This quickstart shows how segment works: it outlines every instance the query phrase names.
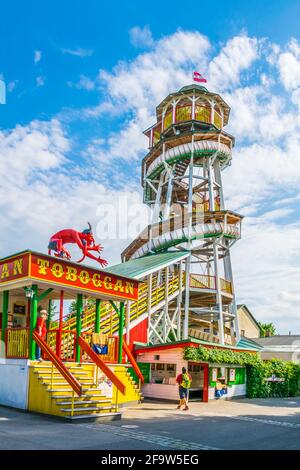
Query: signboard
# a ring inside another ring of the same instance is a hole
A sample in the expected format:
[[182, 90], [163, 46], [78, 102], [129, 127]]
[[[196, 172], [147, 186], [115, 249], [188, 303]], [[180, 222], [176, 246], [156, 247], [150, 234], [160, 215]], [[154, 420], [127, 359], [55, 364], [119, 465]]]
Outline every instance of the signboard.
[[218, 369], [216, 368], [212, 368], [212, 377], [211, 381], [214, 382], [218, 381], [217, 380], [218, 373]]
[[26, 309], [25, 305], [19, 305], [14, 303], [13, 306], [13, 313], [16, 314], [21, 315], [25, 315], [26, 311]]
[[273, 374], [271, 377], [263, 379], [267, 382], [284, 382], [285, 380], [286, 379], [277, 377]]
[[33, 284], [35, 280], [40, 280], [59, 288], [70, 287], [82, 292], [86, 291], [97, 294], [102, 294], [113, 299], [117, 297], [126, 300], [138, 300], [138, 282], [134, 280], [119, 276], [114, 275], [107, 272], [84, 266], [48, 256], [31, 252], [26, 252], [0, 261], [0, 285], [6, 283], [24, 278], [29, 278]]
[[230, 382], [234, 382], [236, 379], [236, 370], [234, 368], [230, 368], [229, 371], [229, 380]]
[[10, 257], [0, 261], [0, 285], [12, 281], [20, 279], [29, 275], [29, 253], [22, 254]]

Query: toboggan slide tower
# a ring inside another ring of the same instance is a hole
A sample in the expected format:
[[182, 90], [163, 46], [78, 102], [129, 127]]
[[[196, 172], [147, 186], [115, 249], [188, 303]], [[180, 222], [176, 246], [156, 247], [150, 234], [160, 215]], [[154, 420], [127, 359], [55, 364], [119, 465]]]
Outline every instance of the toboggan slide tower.
[[[234, 137], [224, 131], [229, 119], [230, 109], [220, 95], [210, 92], [203, 86], [193, 84], [168, 95], [156, 108], [157, 122], [143, 133], [149, 138], [149, 151], [142, 162], [142, 183], [145, 202], [152, 210], [152, 222], [122, 253], [123, 268], [145, 265], [145, 280], [147, 279], [149, 306], [154, 289], [163, 284], [168, 292], [168, 285], [175, 276], [179, 277], [177, 295], [169, 296], [167, 291], [161, 307], [148, 312], [148, 343], [155, 344], [196, 337], [221, 344], [235, 345], [239, 339], [239, 333], [230, 254], [231, 247], [240, 238], [242, 216], [225, 208], [222, 181], [222, 172], [231, 162]], [[160, 268], [164, 264], [163, 268], [146, 275], [149, 266], [155, 265], [156, 261], [161, 261]]]

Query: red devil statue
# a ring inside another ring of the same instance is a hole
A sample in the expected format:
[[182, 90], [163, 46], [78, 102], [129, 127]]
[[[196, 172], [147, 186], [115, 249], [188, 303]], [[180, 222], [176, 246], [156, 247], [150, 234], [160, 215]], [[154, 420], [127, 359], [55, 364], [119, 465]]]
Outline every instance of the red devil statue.
[[99, 244], [96, 245], [92, 230], [91, 224], [88, 221], [88, 229], [86, 229], [81, 232], [79, 232], [73, 229], [64, 229], [56, 233], [50, 238], [48, 246], [48, 253], [50, 256], [53, 249], [56, 257], [62, 258], [71, 259], [71, 255], [69, 251], [65, 248], [64, 244], [70, 243], [75, 244], [81, 249], [83, 256], [78, 262], [79, 263], [83, 261], [86, 256], [92, 259], [98, 261], [103, 268], [108, 264], [106, 260], [102, 259], [101, 256], [97, 257], [90, 252], [93, 251], [100, 253], [104, 248]]

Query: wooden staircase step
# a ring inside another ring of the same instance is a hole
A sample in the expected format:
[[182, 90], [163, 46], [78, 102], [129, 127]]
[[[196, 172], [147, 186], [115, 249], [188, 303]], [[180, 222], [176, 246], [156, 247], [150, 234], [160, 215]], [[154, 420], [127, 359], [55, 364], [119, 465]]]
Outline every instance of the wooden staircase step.
[[[38, 372], [34, 372], [38, 375], [39, 375], [39, 379], [50, 380], [52, 379], [52, 377], [51, 375], [47, 375], [39, 374]], [[73, 374], [78, 380], [83, 381], [90, 380], [94, 380], [90, 377], [82, 377], [77, 374]], [[63, 377], [62, 375], [58, 373], [59, 374], [53, 374], [53, 379], [55, 380], [59, 379], [62, 379]]]
[[[80, 396], [79, 398], [85, 399], [90, 399], [91, 397], [96, 398], [103, 399], [107, 399], [107, 397], [105, 395], [96, 393], [91, 393], [93, 394], [85, 394]], [[52, 395], [51, 398], [54, 399], [65, 399], [72, 398], [73, 391], [67, 391], [64, 393], [68, 393], [70, 395]], [[75, 397], [76, 398], [77, 398], [76, 394]], [[56, 393], [58, 393], [57, 391]]]
[[[99, 403], [110, 403], [111, 405], [111, 399], [95, 400], [80, 400], [81, 397], [76, 397], [74, 401], [74, 406], [79, 405], [93, 404], [95, 405]], [[63, 406], [72, 405], [72, 401], [62, 401], [61, 402], [57, 402], [56, 401], [57, 405]]]
[[103, 409], [106, 410], [115, 408], [115, 405], [110, 405], [106, 406], [94, 407], [88, 407], [76, 408], [75, 407], [73, 411], [72, 408], [62, 408], [61, 411], [64, 412], [70, 412], [74, 411], [74, 413], [80, 412], [83, 411], [87, 412], [88, 411], [90, 412], [95, 411], [99, 411]]
[[48, 388], [47, 391], [51, 393], [60, 392], [68, 392], [73, 393], [73, 391], [71, 387], [69, 388], [63, 388], [65, 389], [60, 388], [56, 389], [52, 389]]
[[[67, 382], [68, 383], [67, 381], [61, 382], [57, 382], [54, 380], [52, 385], [59, 386], [66, 386]], [[51, 382], [42, 382], [43, 385], [51, 385]]]

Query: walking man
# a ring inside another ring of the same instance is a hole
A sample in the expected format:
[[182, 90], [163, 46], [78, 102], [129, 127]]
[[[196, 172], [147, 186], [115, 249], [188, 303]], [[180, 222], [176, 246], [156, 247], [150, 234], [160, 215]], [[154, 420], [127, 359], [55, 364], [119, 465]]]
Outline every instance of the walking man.
[[177, 409], [181, 409], [181, 406], [185, 405], [183, 409], [184, 411], [189, 409], [188, 404], [188, 400], [189, 390], [192, 380], [192, 379], [191, 375], [187, 373], [187, 371], [185, 367], [182, 368], [182, 373], [177, 376], [176, 381], [178, 383], [179, 387], [179, 399], [180, 397], [179, 404], [177, 408]]

